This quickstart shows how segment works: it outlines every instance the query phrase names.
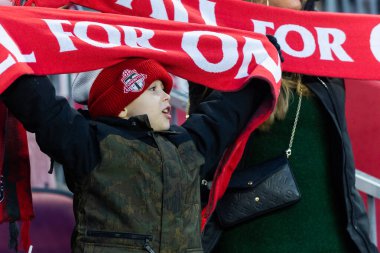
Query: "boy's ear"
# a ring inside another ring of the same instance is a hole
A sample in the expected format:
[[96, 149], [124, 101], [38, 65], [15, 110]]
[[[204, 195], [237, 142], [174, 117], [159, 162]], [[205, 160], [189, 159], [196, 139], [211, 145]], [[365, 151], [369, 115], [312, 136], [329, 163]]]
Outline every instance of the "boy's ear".
[[127, 107], [126, 107], [119, 113], [118, 117], [122, 118], [123, 119], [128, 119], [128, 114], [127, 116], [128, 112]]

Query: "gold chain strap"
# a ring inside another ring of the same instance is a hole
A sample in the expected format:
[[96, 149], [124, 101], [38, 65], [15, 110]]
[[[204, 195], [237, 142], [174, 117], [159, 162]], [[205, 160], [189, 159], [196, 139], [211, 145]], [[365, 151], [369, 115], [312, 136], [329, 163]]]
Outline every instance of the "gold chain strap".
[[286, 151], [286, 155], [288, 159], [291, 156], [292, 152], [292, 147], [295, 134], [298, 121], [301, 107], [302, 101], [302, 87], [300, 87], [299, 97], [296, 114], [293, 126], [290, 140], [288, 149]]

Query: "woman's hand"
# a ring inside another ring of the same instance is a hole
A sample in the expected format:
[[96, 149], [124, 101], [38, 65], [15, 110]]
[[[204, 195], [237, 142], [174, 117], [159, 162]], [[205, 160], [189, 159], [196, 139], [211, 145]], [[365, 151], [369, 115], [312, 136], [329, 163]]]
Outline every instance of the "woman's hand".
[[284, 62], [284, 59], [282, 54], [280, 45], [278, 43], [277, 39], [272, 35], [266, 35], [270, 42], [274, 45], [278, 52], [279, 56], [281, 60], [281, 62]]

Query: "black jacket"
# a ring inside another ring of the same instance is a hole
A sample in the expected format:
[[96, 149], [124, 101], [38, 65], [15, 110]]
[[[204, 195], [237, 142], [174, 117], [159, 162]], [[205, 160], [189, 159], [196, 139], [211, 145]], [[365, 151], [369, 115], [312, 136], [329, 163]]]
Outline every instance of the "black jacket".
[[378, 251], [375, 245], [370, 241], [369, 234], [369, 223], [365, 208], [361, 197], [355, 187], [355, 168], [354, 159], [345, 117], [345, 90], [343, 81], [340, 79], [332, 79], [312, 77], [304, 77], [303, 82], [320, 100], [330, 116], [334, 124], [337, 135], [336, 140], [341, 148], [338, 154], [337, 165], [340, 169], [336, 171], [336, 176], [341, 179], [341, 186], [339, 192], [344, 200], [346, 209], [347, 231], [361, 253], [374, 253]]

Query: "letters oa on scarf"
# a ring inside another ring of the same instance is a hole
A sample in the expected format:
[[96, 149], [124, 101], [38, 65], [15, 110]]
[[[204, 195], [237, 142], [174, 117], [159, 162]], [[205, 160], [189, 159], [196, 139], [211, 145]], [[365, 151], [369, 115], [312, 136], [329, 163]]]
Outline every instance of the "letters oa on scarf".
[[[268, 118], [278, 97], [281, 77], [281, 65], [277, 50], [264, 35], [230, 28], [167, 21], [148, 18], [99, 13], [24, 7], [0, 7], [0, 92], [4, 91], [18, 77], [24, 74], [33, 74], [40, 75], [81, 72], [113, 65], [128, 57], [142, 57], [155, 59], [161, 63], [170, 73], [217, 90], [232, 91], [242, 88], [252, 78], [264, 79], [268, 84], [272, 93], [262, 104], [242, 133], [228, 150], [224, 158], [224, 165], [218, 168], [217, 176], [222, 173], [224, 177], [216, 177], [215, 185], [209, 207], [203, 214], [203, 224], [215, 207], [218, 199], [222, 196], [232, 173], [240, 159], [246, 142], [251, 132], [259, 125]], [[4, 217], [0, 217], [0, 221], [4, 221]], [[255, 81], [248, 84], [254, 85]]]

